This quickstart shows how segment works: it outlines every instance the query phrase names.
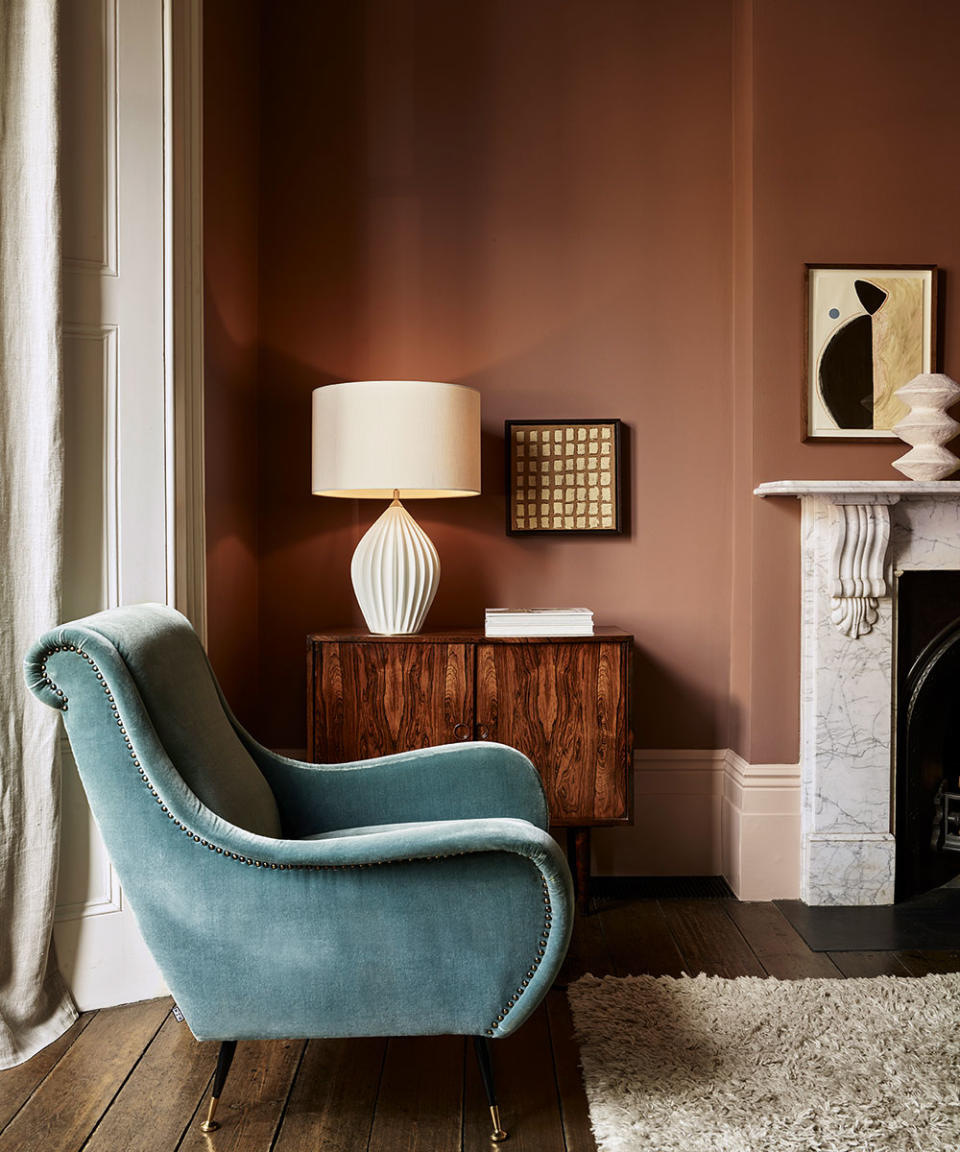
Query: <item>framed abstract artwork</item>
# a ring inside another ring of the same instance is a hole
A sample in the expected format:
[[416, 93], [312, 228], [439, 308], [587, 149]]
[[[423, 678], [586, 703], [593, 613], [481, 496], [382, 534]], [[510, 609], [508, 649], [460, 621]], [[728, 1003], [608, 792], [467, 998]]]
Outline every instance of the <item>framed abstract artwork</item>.
[[907, 414], [909, 408], [893, 393], [920, 373], [936, 371], [936, 265], [909, 266], [807, 265], [807, 366], [804, 389], [804, 410], [807, 439], [869, 440], [896, 439], [893, 426]]
[[534, 420], [505, 422], [506, 469], [506, 530], [509, 535], [594, 533], [615, 534], [622, 532], [620, 483], [621, 423], [618, 419], [585, 421]]

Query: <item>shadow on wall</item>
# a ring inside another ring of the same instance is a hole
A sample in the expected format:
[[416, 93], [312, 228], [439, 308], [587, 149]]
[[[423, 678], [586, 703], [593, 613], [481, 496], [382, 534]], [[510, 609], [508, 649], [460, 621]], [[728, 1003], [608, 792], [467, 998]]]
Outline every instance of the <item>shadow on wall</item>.
[[259, 612], [259, 550], [257, 504], [258, 477], [257, 434], [257, 343], [240, 341], [229, 329], [214, 297], [214, 287], [207, 281], [205, 288], [205, 404], [208, 417], [205, 428], [205, 502], [207, 585], [207, 650], [221, 687], [239, 721], [256, 734], [260, 724]]
[[634, 709], [633, 713], [634, 745], [639, 748], [650, 747], [650, 742], [644, 739], [644, 729], [650, 718], [649, 701], [683, 700], [685, 732], [708, 733], [709, 741], [699, 743], [686, 737], [684, 732], [678, 732], [675, 747], [686, 749], [694, 747], [721, 748], [724, 734], [716, 729], [716, 707], [714, 698], [706, 692], [698, 692], [690, 683], [680, 678], [665, 664], [658, 660], [654, 654], [639, 645], [634, 646]]

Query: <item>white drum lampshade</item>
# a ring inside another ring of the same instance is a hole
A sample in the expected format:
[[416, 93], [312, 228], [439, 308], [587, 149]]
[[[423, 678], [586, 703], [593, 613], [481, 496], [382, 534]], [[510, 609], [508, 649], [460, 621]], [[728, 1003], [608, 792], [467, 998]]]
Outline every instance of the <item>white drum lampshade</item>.
[[418, 633], [436, 592], [439, 579], [439, 559], [431, 541], [399, 501], [406, 499], [479, 495], [480, 489], [480, 394], [469, 387], [438, 382], [389, 380], [347, 382], [313, 390], [312, 493], [332, 497], [393, 499], [391, 504], [360, 540], [350, 565], [354, 589], [369, 632], [387, 635]]

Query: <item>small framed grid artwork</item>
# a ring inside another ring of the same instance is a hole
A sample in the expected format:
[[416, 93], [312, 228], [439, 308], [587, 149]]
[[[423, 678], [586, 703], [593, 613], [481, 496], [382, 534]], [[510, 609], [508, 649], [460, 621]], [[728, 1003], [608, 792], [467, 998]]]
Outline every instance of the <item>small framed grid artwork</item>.
[[507, 511], [506, 530], [508, 535], [592, 533], [617, 534], [622, 531], [620, 488], [621, 420], [568, 421], [548, 420], [505, 421]]

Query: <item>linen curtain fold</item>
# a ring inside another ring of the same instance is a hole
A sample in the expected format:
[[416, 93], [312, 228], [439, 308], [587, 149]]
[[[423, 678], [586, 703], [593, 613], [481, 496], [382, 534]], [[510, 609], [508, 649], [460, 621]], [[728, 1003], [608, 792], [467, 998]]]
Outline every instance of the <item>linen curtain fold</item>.
[[23, 654], [38, 635], [58, 621], [61, 571], [62, 485], [59, 205], [58, 201], [57, 0], [0, 0], [0, 701], [0, 1069], [21, 1063], [63, 1033], [78, 1015], [55, 964], [52, 941], [59, 847], [59, 719], [28, 694], [22, 672]]

